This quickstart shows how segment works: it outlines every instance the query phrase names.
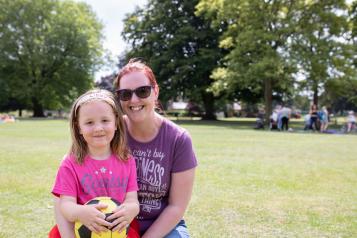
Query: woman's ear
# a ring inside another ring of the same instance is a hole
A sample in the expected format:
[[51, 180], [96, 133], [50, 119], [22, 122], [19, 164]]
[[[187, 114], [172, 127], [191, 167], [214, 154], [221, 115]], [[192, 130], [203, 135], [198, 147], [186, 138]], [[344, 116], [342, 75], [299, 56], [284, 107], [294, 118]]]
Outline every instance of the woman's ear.
[[159, 93], [159, 89], [158, 85], [155, 85], [154, 87], [155, 99], [158, 100]]

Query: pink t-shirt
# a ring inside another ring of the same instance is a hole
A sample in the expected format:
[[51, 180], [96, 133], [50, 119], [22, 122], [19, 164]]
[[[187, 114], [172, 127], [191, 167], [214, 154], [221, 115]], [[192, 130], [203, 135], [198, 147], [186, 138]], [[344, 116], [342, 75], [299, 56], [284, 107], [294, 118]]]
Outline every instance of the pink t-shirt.
[[96, 160], [86, 155], [84, 162], [82, 165], [77, 164], [73, 155], [68, 155], [62, 162], [58, 171], [52, 193], [56, 196], [63, 195], [77, 197], [77, 204], [83, 204], [96, 197], [102, 196], [106, 196], [114, 198], [121, 203], [124, 201], [127, 192], [138, 191], [135, 160], [131, 157], [126, 161], [118, 160], [116, 155], [111, 155], [108, 159], [102, 160]]

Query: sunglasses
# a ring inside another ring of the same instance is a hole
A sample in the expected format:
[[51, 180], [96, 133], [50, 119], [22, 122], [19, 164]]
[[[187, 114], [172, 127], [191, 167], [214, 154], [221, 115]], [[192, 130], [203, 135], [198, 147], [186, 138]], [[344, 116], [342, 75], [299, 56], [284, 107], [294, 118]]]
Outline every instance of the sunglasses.
[[121, 89], [116, 91], [118, 98], [122, 101], [129, 101], [132, 97], [134, 92], [136, 96], [142, 99], [148, 98], [151, 94], [151, 89], [154, 87], [150, 85], [147, 86], [142, 86], [137, 88], [133, 90], [129, 89]]

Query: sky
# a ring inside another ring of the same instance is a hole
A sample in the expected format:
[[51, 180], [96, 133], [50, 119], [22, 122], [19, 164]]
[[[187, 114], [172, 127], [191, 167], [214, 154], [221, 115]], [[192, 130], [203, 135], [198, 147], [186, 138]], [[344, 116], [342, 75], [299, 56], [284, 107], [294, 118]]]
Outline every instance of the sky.
[[[127, 45], [123, 40], [121, 36], [121, 33], [123, 29], [123, 21], [125, 14], [133, 12], [136, 6], [142, 7], [146, 4], [147, 0], [79, 0], [77, 1], [85, 2], [90, 5], [97, 16], [104, 26], [104, 48], [109, 50], [111, 52], [115, 59], [123, 52]], [[102, 76], [112, 73], [113, 69], [103, 69], [94, 75], [97, 81]]]

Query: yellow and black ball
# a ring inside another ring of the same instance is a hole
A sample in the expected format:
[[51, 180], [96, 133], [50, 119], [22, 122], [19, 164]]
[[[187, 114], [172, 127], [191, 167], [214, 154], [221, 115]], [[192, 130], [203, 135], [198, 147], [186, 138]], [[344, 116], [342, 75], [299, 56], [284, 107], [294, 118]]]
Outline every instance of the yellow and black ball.
[[[77, 221], [75, 224], [75, 232], [76, 238], [126, 238], [127, 236], [127, 229], [125, 229], [121, 232], [119, 233], [118, 231], [114, 232], [110, 231], [106, 232], [102, 232], [99, 237], [99, 235], [91, 231], [84, 225]], [[108, 205], [107, 206], [107, 208], [101, 210], [105, 215], [107, 217], [113, 214], [113, 210], [118, 206], [121, 204], [116, 200], [112, 198], [108, 197], [97, 197], [87, 202], [85, 205], [102, 204]]]

